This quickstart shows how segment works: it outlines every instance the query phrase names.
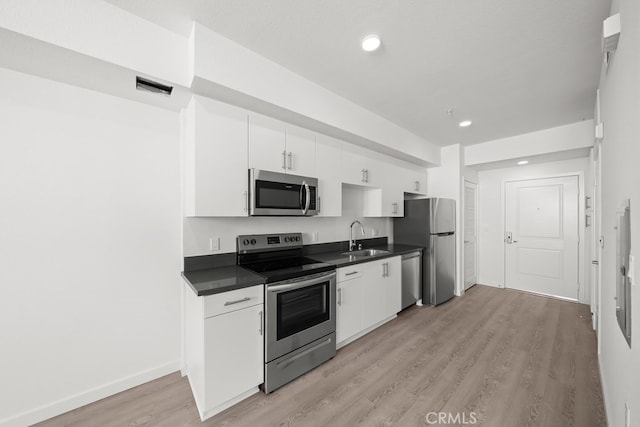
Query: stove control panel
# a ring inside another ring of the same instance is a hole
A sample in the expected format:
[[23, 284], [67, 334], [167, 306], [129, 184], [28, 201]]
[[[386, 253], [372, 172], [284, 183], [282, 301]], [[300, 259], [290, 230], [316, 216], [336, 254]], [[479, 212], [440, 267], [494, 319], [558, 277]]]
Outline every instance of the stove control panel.
[[263, 252], [278, 249], [285, 249], [303, 247], [302, 234], [300, 233], [283, 233], [281, 234], [242, 235], [237, 237], [237, 253]]

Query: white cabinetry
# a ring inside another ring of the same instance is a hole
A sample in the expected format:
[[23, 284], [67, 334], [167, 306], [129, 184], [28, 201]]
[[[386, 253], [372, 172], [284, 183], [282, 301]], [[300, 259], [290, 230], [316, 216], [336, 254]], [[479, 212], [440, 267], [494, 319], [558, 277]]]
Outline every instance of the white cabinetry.
[[249, 118], [249, 167], [259, 169], [305, 176], [315, 176], [315, 135], [311, 132], [279, 121], [271, 118], [255, 114], [251, 114]]
[[383, 181], [379, 173], [379, 164], [374, 152], [348, 143], [343, 143], [342, 152], [342, 174], [343, 182], [349, 184], [365, 186], [376, 186]]
[[340, 141], [318, 134], [316, 142], [316, 170], [318, 181], [318, 216], [331, 217], [340, 217], [342, 214], [342, 182], [341, 178], [342, 164], [342, 145]]
[[221, 216], [232, 217], [248, 215], [248, 203], [247, 126], [248, 114], [244, 110], [200, 96], [193, 96], [185, 112], [185, 212], [186, 216]]
[[426, 169], [410, 163], [402, 162], [400, 165], [402, 172], [399, 176], [401, 179], [401, 188], [403, 192], [419, 195], [426, 195], [426, 190], [427, 186], [426, 181]]
[[198, 297], [186, 285], [185, 290], [185, 354], [186, 370], [200, 416], [203, 421], [258, 391], [258, 386], [263, 383], [264, 361], [264, 348], [263, 333], [264, 329], [263, 284], [247, 288], [208, 296]]
[[337, 269], [337, 322], [336, 326], [338, 348], [345, 345], [374, 329], [394, 317], [401, 309], [401, 257], [397, 256]]

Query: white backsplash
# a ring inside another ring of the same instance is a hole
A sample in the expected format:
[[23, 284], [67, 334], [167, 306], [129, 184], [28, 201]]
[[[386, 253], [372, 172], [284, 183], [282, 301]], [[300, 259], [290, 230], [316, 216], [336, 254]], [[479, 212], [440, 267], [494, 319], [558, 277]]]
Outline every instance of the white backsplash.
[[[303, 244], [309, 244], [349, 240], [349, 226], [353, 220], [357, 219], [361, 221], [365, 228], [365, 238], [378, 237], [390, 237], [392, 227], [390, 218], [362, 218], [362, 192], [351, 188], [343, 188], [343, 217], [259, 217], [237, 218], [184, 218], [184, 229], [183, 242], [184, 256], [190, 256], [236, 252], [236, 237], [241, 234], [257, 234], [287, 232], [303, 232]], [[211, 251], [210, 239], [219, 244], [219, 249]], [[354, 227], [355, 237], [361, 238], [359, 227]], [[317, 240], [313, 239], [313, 233], [317, 233]]]

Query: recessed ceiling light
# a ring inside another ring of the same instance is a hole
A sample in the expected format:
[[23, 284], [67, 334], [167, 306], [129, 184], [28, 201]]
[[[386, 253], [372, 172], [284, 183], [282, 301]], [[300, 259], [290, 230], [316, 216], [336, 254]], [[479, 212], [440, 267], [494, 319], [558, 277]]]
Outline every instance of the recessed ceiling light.
[[380, 47], [381, 41], [378, 35], [374, 34], [370, 34], [370, 35], [365, 36], [362, 41], [362, 49], [365, 51], [370, 52], [374, 51]]
[[459, 123], [459, 127], [467, 127], [471, 125], [472, 123], [472, 121], [470, 120], [464, 120]]
[[518, 161], [517, 164], [520, 165], [524, 165], [529, 163], [528, 160], [520, 160], [522, 161]]

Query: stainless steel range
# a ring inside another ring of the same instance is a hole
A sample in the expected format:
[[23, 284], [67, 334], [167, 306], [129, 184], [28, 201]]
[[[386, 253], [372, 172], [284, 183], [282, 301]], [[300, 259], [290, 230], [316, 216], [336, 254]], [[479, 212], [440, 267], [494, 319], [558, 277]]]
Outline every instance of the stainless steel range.
[[262, 275], [265, 279], [265, 375], [264, 392], [269, 393], [333, 357], [336, 352], [335, 332], [336, 324], [336, 279], [335, 266], [306, 258], [302, 254], [302, 233], [287, 233], [285, 234], [253, 235], [244, 235], [237, 238], [238, 265]]

